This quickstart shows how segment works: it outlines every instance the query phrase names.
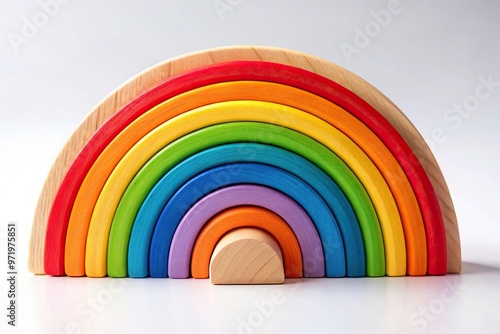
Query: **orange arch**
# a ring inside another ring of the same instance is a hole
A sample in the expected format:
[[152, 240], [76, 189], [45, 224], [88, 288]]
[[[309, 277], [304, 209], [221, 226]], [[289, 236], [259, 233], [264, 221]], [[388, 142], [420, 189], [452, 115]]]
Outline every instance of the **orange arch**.
[[209, 264], [212, 253], [217, 243], [224, 234], [236, 228], [243, 227], [255, 227], [266, 231], [274, 237], [280, 246], [283, 256], [285, 271], [285, 277], [290, 278], [302, 277], [303, 267], [302, 256], [300, 246], [295, 235], [287, 223], [277, 214], [267, 209], [254, 206], [239, 206], [221, 212], [213, 217], [207, 222], [198, 236], [192, 251], [191, 262], [191, 275], [195, 278], [209, 278]]

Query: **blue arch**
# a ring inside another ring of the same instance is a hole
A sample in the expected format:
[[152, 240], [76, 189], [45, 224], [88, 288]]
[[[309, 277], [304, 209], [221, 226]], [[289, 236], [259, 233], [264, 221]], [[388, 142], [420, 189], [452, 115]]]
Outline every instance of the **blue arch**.
[[[155, 277], [167, 277], [168, 259], [170, 245], [176, 229], [185, 213], [199, 200], [213, 191], [230, 185], [243, 184], [255, 184], [270, 187], [287, 195], [297, 202], [307, 213], [314, 223], [322, 241], [325, 264], [325, 276], [330, 277], [342, 277], [346, 275], [346, 271], [344, 245], [338, 224], [335, 218], [326, 203], [314, 189], [296, 176], [279, 168], [267, 165], [255, 163], [236, 163], [213, 168], [206, 171], [195, 177], [182, 186], [167, 203], [158, 220], [152, 238], [150, 250], [150, 276]], [[220, 179], [217, 183], [213, 181], [217, 176], [223, 174], [225, 179]]]
[[290, 151], [270, 145], [251, 143], [234, 143], [214, 147], [200, 152], [184, 160], [169, 171], [157, 184], [151, 191], [142, 205], [134, 222], [129, 242], [128, 257], [128, 274], [132, 277], [146, 277], [149, 273], [149, 251], [153, 230], [163, 208], [173, 195], [181, 186], [199, 173], [210, 168], [226, 164], [246, 161], [271, 165], [287, 171], [297, 176], [316, 190], [325, 201], [335, 217], [339, 225], [345, 247], [347, 275], [351, 277], [360, 277], [365, 276], [366, 266], [364, 245], [359, 225], [351, 206], [344, 194], [333, 180], [322, 170], [308, 160]]

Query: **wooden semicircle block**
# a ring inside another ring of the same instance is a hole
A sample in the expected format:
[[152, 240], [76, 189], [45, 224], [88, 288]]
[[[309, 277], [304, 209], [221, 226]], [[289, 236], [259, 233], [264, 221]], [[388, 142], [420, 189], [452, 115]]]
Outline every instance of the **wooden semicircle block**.
[[229, 232], [241, 228], [255, 228], [260, 229], [270, 234], [278, 243], [282, 252], [285, 271], [285, 277], [291, 277], [288, 273], [294, 268], [299, 268], [302, 270], [303, 265], [302, 261], [303, 255], [301, 248], [306, 248], [308, 245], [301, 245], [292, 228], [281, 216], [270, 210], [259, 206], [244, 205], [227, 209], [212, 217], [204, 226], [202, 230], [198, 235], [191, 256], [191, 276], [194, 278], [209, 278], [209, 274], [210, 260], [214, 250], [220, 240], [225, 235]]
[[245, 227], [233, 230], [229, 232], [221, 238], [213, 252], [210, 263], [210, 276], [212, 284], [283, 284], [285, 278], [282, 253], [277, 241], [268, 233], [257, 228]]

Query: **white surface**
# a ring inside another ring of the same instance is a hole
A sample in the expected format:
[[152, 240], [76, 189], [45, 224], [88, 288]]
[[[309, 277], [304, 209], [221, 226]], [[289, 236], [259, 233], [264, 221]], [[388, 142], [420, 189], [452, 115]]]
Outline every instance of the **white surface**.
[[[18, 222], [19, 296], [18, 333], [124, 333], [168, 331], [174, 333], [332, 333], [445, 333], [500, 333], [500, 223], [499, 166], [500, 86], [495, 86], [468, 115], [446, 112], [455, 105], [470, 101], [482, 77], [500, 81], [499, 1], [419, 1], [403, 0], [388, 24], [373, 33], [373, 38], [348, 59], [341, 51], [341, 43], [355, 44], [355, 28], [372, 27], [370, 12], [387, 8], [391, 1], [370, 1], [358, 2], [343, 0], [303, 1], [220, 0], [233, 8], [219, 16], [212, 0], [194, 1], [68, 1], [16, 50], [9, 41], [9, 32], [22, 36], [23, 17], [32, 22], [42, 9], [38, 2], [3, 0], [0, 15], [1, 34], [0, 45], [0, 192], [1, 252], [6, 255], [5, 224], [10, 221]], [[40, 190], [50, 167], [66, 140], [93, 105], [122, 82], [149, 66], [173, 56], [209, 47], [236, 44], [249, 44], [285, 47], [313, 54], [343, 66], [367, 80], [394, 101], [415, 124], [424, 137], [432, 138], [433, 131], [445, 138], [436, 143], [434, 151], [450, 187], [458, 215], [462, 239], [464, 267], [462, 274], [442, 277], [406, 278], [304, 280], [282, 286], [233, 287], [213, 286], [206, 280], [124, 280], [35, 277], [27, 271], [27, 251], [32, 217]], [[1, 288], [2, 305], [6, 305], [7, 287], [3, 278]], [[5, 255], [1, 255], [2, 278], [6, 271]], [[3, 310], [1, 333], [7, 327]]]

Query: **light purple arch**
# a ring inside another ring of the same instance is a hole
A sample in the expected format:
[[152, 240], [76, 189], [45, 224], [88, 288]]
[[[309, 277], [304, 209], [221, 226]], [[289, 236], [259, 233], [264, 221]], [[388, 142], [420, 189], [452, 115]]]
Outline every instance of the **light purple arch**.
[[170, 248], [168, 266], [168, 273], [171, 278], [187, 278], [190, 274], [190, 263], [192, 252], [197, 236], [203, 227], [214, 215], [228, 208], [243, 205], [250, 205], [259, 206], [273, 211], [286, 221], [296, 236], [300, 246], [302, 254], [304, 277], [324, 277], [325, 273], [324, 259], [321, 240], [313, 223], [308, 215], [301, 206], [288, 196], [274, 189], [257, 185], [237, 185], [224, 188], [207, 195], [194, 204], [184, 216], [178, 226], [174, 234]]

